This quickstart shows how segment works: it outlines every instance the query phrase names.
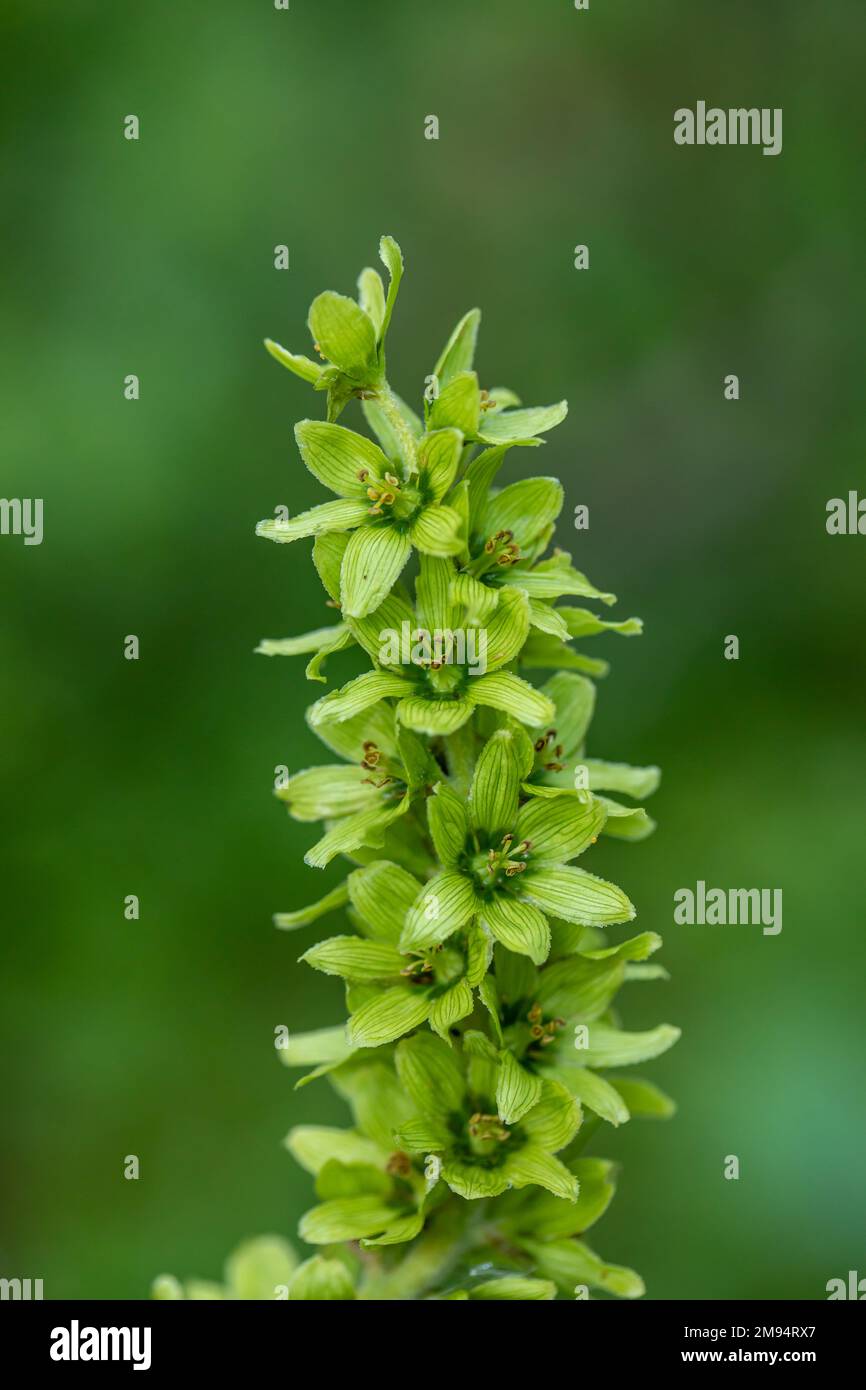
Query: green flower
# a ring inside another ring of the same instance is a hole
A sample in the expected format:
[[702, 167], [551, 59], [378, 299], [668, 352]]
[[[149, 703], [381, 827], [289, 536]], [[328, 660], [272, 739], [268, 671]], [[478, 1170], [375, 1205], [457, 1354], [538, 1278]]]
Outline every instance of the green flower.
[[605, 819], [605, 809], [592, 796], [586, 803], [571, 797], [534, 798], [520, 805], [520, 793], [532, 751], [525, 734], [505, 728], [494, 733], [479, 754], [467, 805], [447, 783], [438, 783], [428, 801], [428, 824], [441, 868], [428, 883], [407, 916], [400, 943], [406, 949], [438, 944], [475, 918], [495, 940], [538, 963], [546, 959], [550, 948], [549, 915], [587, 926], [628, 921], [635, 916], [632, 904], [620, 888], [570, 864], [597, 838]]
[[[383, 848], [389, 832], [396, 833], [414, 798], [424, 787], [428, 775], [436, 773], [424, 748], [409, 731], [397, 727], [393, 709], [377, 697], [370, 705], [363, 702], [340, 723], [323, 729], [313, 722], [314, 729], [330, 748], [349, 761], [349, 765], [314, 766], [296, 773], [283, 787], [277, 787], [275, 795], [286, 804], [293, 819], [305, 822], [325, 820], [326, 832], [305, 855], [306, 864], [323, 869], [337, 854], [354, 855], [364, 847]], [[411, 860], [411, 837], [404, 850]]]
[[347, 981], [347, 1003], [351, 1014], [346, 1037], [353, 1048], [371, 1048], [390, 1043], [425, 1022], [444, 1039], [455, 1024], [472, 1013], [474, 1006], [473, 988], [481, 984], [490, 962], [490, 943], [481, 928], [470, 924], [465, 932], [453, 936], [446, 947], [402, 950], [399, 945], [403, 922], [423, 887], [417, 878], [400, 866], [386, 860], [378, 860], [349, 874], [344, 891], [336, 890], [324, 900], [294, 914], [280, 914], [276, 920], [280, 927], [301, 927], [326, 912], [349, 904], [349, 917], [359, 934], [333, 936], [309, 948], [300, 959], [323, 973], [337, 976]]
[[[638, 767], [585, 757], [585, 741], [595, 708], [596, 692], [594, 684], [580, 674], [560, 672], [549, 680], [541, 689], [556, 705], [555, 726], [548, 729], [535, 740], [532, 766], [524, 786], [525, 793], [537, 797], [553, 798], [563, 795], [587, 801], [590, 794], [611, 791], [639, 800], [649, 797], [658, 787], [661, 773], [657, 766]], [[596, 797], [607, 813], [602, 832], [620, 839], [635, 840], [646, 838], [655, 828], [655, 823], [642, 807], [625, 804], [605, 795]]]
[[324, 366], [302, 355], [293, 354], [269, 338], [264, 344], [275, 359], [317, 390], [328, 392], [328, 421], [335, 421], [349, 399], [384, 387], [385, 360], [384, 345], [403, 271], [402, 252], [392, 237], [382, 236], [378, 253], [390, 276], [387, 297], [381, 278], [375, 270], [365, 267], [358, 279], [358, 302], [329, 290], [318, 295], [310, 307], [308, 323], [315, 350], [324, 361]]
[[501, 1036], [523, 1072], [536, 1080], [555, 1079], [580, 1103], [614, 1125], [625, 1122], [631, 1114], [670, 1115], [673, 1106], [663, 1094], [645, 1082], [609, 1080], [603, 1072], [643, 1062], [662, 1054], [678, 1040], [681, 1030], [664, 1024], [645, 1032], [625, 1032], [617, 1026], [610, 1013], [611, 1001], [625, 982], [665, 978], [664, 972], [646, 962], [662, 943], [658, 935], [648, 931], [611, 948], [598, 945], [599, 934], [562, 920], [554, 923], [552, 956], [542, 970], [499, 945], [494, 952], [495, 999]]
[[295, 426], [296, 439], [305, 465], [338, 498], [283, 521], [266, 519], [256, 527], [258, 535], [279, 542], [332, 533], [352, 532], [342, 557], [340, 588], [342, 610], [346, 617], [363, 618], [379, 607], [394, 586], [414, 548], [426, 555], [444, 557], [459, 554], [465, 546], [461, 513], [442, 501], [457, 472], [463, 437], [455, 429], [441, 429], [425, 435], [418, 444], [417, 472], [407, 476], [370, 440], [337, 424], [306, 420]]

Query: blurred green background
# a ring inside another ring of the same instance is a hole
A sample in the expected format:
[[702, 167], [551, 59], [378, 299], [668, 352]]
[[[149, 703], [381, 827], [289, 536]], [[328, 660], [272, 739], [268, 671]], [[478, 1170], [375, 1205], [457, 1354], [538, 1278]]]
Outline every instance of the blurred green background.
[[[386, 230], [401, 242], [408, 266], [388, 347], [393, 384], [414, 401], [454, 321], [475, 302], [482, 306], [481, 383], [513, 385], [528, 404], [568, 397], [572, 409], [542, 456], [567, 487], [559, 540], [598, 584], [620, 593], [619, 616], [643, 615], [643, 640], [598, 639], [615, 668], [601, 690], [593, 754], [664, 766], [656, 837], [639, 846], [601, 844], [590, 867], [621, 882], [638, 905], [640, 926], [663, 931], [670, 980], [625, 995], [626, 1024], [680, 1023], [682, 1042], [646, 1072], [679, 1098], [676, 1120], [604, 1131], [592, 1148], [624, 1162], [618, 1200], [590, 1239], [606, 1258], [636, 1266], [654, 1298], [822, 1298], [827, 1279], [864, 1267], [863, 939], [864, 538], [826, 536], [825, 502], [865, 482], [862, 377], [863, 58], [866, 15], [861, 4], [595, 0], [580, 14], [568, 0], [351, 4], [314, 0], [127, 4], [6, 1], [0, 23], [6, 309], [2, 494], [45, 498], [45, 544], [0, 538], [4, 797], [4, 1092], [0, 1274], [44, 1278], [46, 1297], [142, 1297], [158, 1271], [214, 1276], [236, 1240], [266, 1230], [290, 1234], [312, 1194], [280, 1142], [292, 1123], [337, 1120], [343, 1109], [324, 1083], [295, 1093], [271, 1043], [276, 1023], [297, 1031], [341, 1018], [341, 987], [294, 963], [317, 929], [290, 938], [271, 929], [270, 913], [301, 905], [342, 876], [338, 863], [321, 876], [301, 863], [316, 830], [291, 823], [270, 795], [274, 767], [329, 760], [304, 724], [303, 661], [254, 657], [257, 639], [303, 631], [330, 619], [304, 543], [285, 549], [255, 540], [252, 526], [281, 502], [294, 512], [323, 497], [293, 451], [292, 422], [323, 404], [261, 350], [265, 334], [307, 352], [306, 307], [320, 288], [349, 291]], [[696, 102], [784, 108], [784, 150], [675, 148], [673, 110]], [[696, 882], [784, 889], [784, 931], [673, 926], [673, 891]], [[590, 532], [568, 534], [576, 504], [590, 506]], [[726, 373], [740, 375], [740, 402], [722, 399]], [[123, 920], [126, 894], [140, 894], [141, 921]], [[574, 244], [590, 245], [590, 271], [574, 271]], [[140, 375], [141, 400], [123, 400], [123, 377]], [[140, 1181], [122, 1178], [127, 1153], [141, 1157]], [[290, 246], [290, 271], [273, 269], [275, 244]], [[727, 633], [740, 636], [740, 661], [722, 659]], [[726, 1154], [740, 1156], [741, 1180], [723, 1180]], [[508, 479], [539, 466], [518, 449]], [[142, 642], [137, 664], [121, 656], [127, 633]], [[142, 122], [138, 144], [121, 135], [128, 113]], [[350, 654], [331, 662], [336, 680], [354, 672]], [[442, 123], [438, 143], [422, 138], [429, 113]]]

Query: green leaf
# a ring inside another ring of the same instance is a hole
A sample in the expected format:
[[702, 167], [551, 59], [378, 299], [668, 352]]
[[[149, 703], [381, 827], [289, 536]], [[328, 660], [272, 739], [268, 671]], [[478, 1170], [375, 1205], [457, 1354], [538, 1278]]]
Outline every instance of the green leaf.
[[346, 1164], [380, 1165], [387, 1156], [383, 1150], [369, 1139], [353, 1131], [324, 1126], [297, 1126], [291, 1130], [284, 1143], [298, 1164], [315, 1176], [327, 1162], [334, 1159]]
[[367, 519], [368, 511], [367, 502], [343, 498], [321, 504], [286, 520], [266, 519], [256, 525], [256, 535], [278, 543], [290, 543], [301, 538], [320, 535], [330, 532], [343, 532], [359, 526]]
[[354, 980], [377, 980], [400, 974], [406, 963], [405, 958], [396, 948], [385, 942], [366, 940], [348, 936], [337, 936], [312, 946], [300, 957], [301, 961], [324, 973]]
[[341, 594], [343, 610], [347, 616], [363, 617], [379, 606], [388, 594], [405, 566], [412, 548], [409, 536], [398, 531], [387, 522], [362, 527], [351, 535], [344, 555], [341, 571]]
[[464, 925], [478, 910], [473, 886], [468, 877], [451, 869], [444, 869], [432, 877], [422, 890], [416, 902], [408, 912], [400, 942], [401, 949], [405, 951], [417, 947], [430, 945], [443, 941]]
[[535, 869], [531, 866], [521, 878], [520, 887], [521, 896], [541, 909], [565, 920], [584, 925], [604, 925], [632, 920], [635, 916], [635, 909], [625, 894], [617, 886], [573, 866]]
[[428, 1021], [430, 1026], [443, 1040], [448, 1041], [450, 1028], [473, 1012], [474, 1003], [469, 982], [466, 978], [459, 980], [442, 994], [432, 1000]]
[[[366, 710], [383, 698], [405, 696], [412, 688], [409, 682], [391, 672], [365, 672], [353, 679], [339, 690], [331, 692], [316, 702], [308, 712], [309, 723], [315, 728], [319, 725], [345, 721]], [[373, 742], [378, 741], [371, 735]]]
[[433, 794], [426, 800], [429, 829], [439, 861], [446, 867], [454, 867], [464, 851], [468, 828], [464, 803], [448, 783], [439, 781], [433, 786]]
[[347, 883], [342, 883], [318, 900], [304, 908], [298, 909], [292, 912], [275, 914], [273, 918], [274, 925], [281, 930], [292, 930], [310, 924], [325, 915], [344, 906], [348, 900], [349, 892]]
[[432, 403], [428, 424], [431, 431], [451, 427], [458, 429], [464, 436], [475, 435], [478, 424], [480, 411], [480, 394], [477, 375], [470, 371], [461, 371], [454, 375]]
[[298, 1268], [289, 1285], [288, 1301], [349, 1301], [355, 1299], [355, 1292], [351, 1276], [342, 1261], [338, 1259], [330, 1259], [317, 1255], [306, 1261]]
[[318, 364], [305, 356], [292, 353], [273, 340], [265, 337], [264, 344], [268, 352], [279, 362], [299, 377], [309, 383], [315, 385], [322, 373], [322, 367]]
[[559, 1197], [571, 1202], [577, 1201], [579, 1186], [578, 1181], [558, 1158], [535, 1143], [529, 1143], [507, 1156], [504, 1167], [508, 1177], [514, 1187], [519, 1189], [531, 1185], [542, 1187]]
[[379, 250], [379, 255], [382, 262], [388, 271], [390, 277], [384, 316], [380, 337], [383, 340], [387, 332], [403, 273], [404, 266], [401, 248], [391, 235], [385, 235], [380, 239]]
[[517, 817], [520, 771], [513, 733], [508, 729], [500, 729], [494, 733], [482, 749], [477, 761], [469, 798], [469, 811], [473, 826], [487, 831], [492, 842], [506, 832], [512, 830]]
[[426, 435], [419, 446], [418, 459], [421, 483], [428, 491], [432, 501], [439, 502], [450, 488], [456, 475], [459, 464], [463, 441], [460, 432], [455, 429], [442, 429]]
[[503, 1049], [499, 1055], [499, 1067], [496, 1090], [496, 1100], [498, 1115], [504, 1124], [511, 1126], [519, 1122], [537, 1104], [541, 1097], [543, 1086], [541, 1078], [532, 1075], [521, 1066], [510, 1051]]
[[297, 1257], [288, 1243], [278, 1236], [263, 1236], [246, 1241], [233, 1252], [226, 1262], [225, 1273], [226, 1282], [235, 1298], [242, 1300], [274, 1300], [278, 1295], [278, 1291], [288, 1285], [298, 1265]]
[[473, 364], [481, 311], [476, 308], [467, 312], [460, 320], [452, 332], [434, 367], [434, 373], [439, 383], [440, 389], [448, 385], [456, 374], [470, 370]]
[[475, 704], [492, 707], [503, 711], [522, 723], [535, 727], [550, 723], [554, 715], [554, 707], [551, 701], [527, 682], [509, 672], [500, 671], [474, 679], [471, 691]]
[[380, 449], [367, 438], [337, 424], [307, 419], [295, 425], [295, 438], [305, 466], [323, 485], [341, 497], [363, 501], [365, 509], [369, 510], [366, 494], [367, 487], [381, 483], [389, 462]]
[[546, 960], [550, 950], [550, 931], [548, 923], [542, 912], [527, 902], [498, 893], [481, 907], [480, 919], [482, 923], [500, 943], [511, 951], [528, 956], [537, 966]]
[[491, 444], [497, 444], [533, 438], [553, 428], [566, 417], [568, 409], [567, 402], [563, 400], [556, 404], [545, 407], [535, 407], [491, 413], [486, 415], [477, 432], [480, 439]]
[[362, 384], [378, 380], [375, 372], [376, 334], [372, 320], [352, 299], [326, 290], [317, 296], [310, 307], [308, 323], [314, 342], [323, 355], [349, 377]]
[[381, 335], [385, 314], [385, 293], [382, 279], [376, 270], [366, 266], [360, 273], [357, 281], [359, 305], [371, 320], [378, 341]]
[[522, 807], [517, 822], [515, 835], [518, 842], [528, 840], [530, 844], [530, 863], [535, 868], [566, 863], [579, 855], [598, 838], [606, 817], [606, 810], [595, 798], [586, 804], [569, 795], [549, 800], [531, 800]]
[[311, 1244], [324, 1244], [328, 1245], [347, 1240], [355, 1240], [380, 1233], [390, 1225], [398, 1213], [374, 1194], [329, 1200], [307, 1212], [301, 1219], [298, 1230], [300, 1237]]
[[451, 1047], [430, 1033], [421, 1032], [401, 1041], [395, 1051], [396, 1070], [401, 1084], [419, 1111], [425, 1116], [442, 1116], [459, 1109], [464, 1101], [466, 1086], [462, 1070]]
[[566, 1147], [572, 1141], [581, 1125], [582, 1115], [580, 1107], [568, 1089], [561, 1083], [544, 1079], [538, 1101], [523, 1119], [522, 1127], [533, 1143], [550, 1152], [554, 1153]]
[[426, 992], [402, 986], [395, 986], [379, 993], [369, 1000], [350, 1018], [347, 1029], [352, 1046], [377, 1047], [396, 1040], [426, 1020], [429, 1010], [429, 1001]]
[[351, 872], [347, 881], [348, 893], [353, 906], [369, 930], [370, 935], [380, 940], [395, 943], [399, 940], [405, 916], [417, 898], [421, 887], [417, 879], [403, 868], [386, 860], [377, 860], [368, 866]]
[[417, 516], [410, 529], [409, 535], [411, 542], [419, 551], [431, 556], [444, 558], [459, 555], [464, 546], [461, 517], [457, 511], [447, 505], [435, 504], [424, 508]]
[[619, 1093], [632, 1115], [636, 1117], [669, 1118], [676, 1112], [676, 1102], [652, 1083], [638, 1078], [616, 1078], [611, 1083]]

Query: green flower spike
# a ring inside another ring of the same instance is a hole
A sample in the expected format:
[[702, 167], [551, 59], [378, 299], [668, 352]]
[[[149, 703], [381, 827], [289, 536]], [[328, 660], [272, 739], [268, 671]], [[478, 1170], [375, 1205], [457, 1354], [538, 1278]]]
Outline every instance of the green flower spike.
[[[302, 461], [333, 497], [285, 521], [262, 521], [257, 532], [279, 543], [311, 537], [313, 562], [336, 620], [297, 637], [263, 640], [259, 653], [307, 656], [307, 677], [323, 682], [325, 662], [350, 649], [357, 665], [307, 710], [307, 724], [338, 761], [299, 770], [275, 791], [294, 819], [323, 827], [305, 862], [322, 870], [341, 856], [350, 868], [309, 905], [275, 914], [275, 926], [291, 933], [328, 920], [299, 958], [341, 990], [340, 1023], [280, 1038], [276, 1055], [300, 1075], [296, 1090], [325, 1076], [352, 1115], [348, 1126], [295, 1125], [285, 1145], [314, 1181], [316, 1202], [299, 1221], [306, 1259], [273, 1236], [246, 1244], [229, 1259], [223, 1282], [156, 1280], [154, 1297], [326, 1301], [551, 1301], [591, 1295], [640, 1298], [645, 1286], [634, 1270], [605, 1261], [585, 1239], [614, 1196], [614, 1164], [590, 1150], [598, 1138], [635, 1116], [667, 1117], [675, 1105], [653, 1082], [630, 1072], [663, 1055], [680, 1035], [670, 1024], [634, 1030], [622, 1020], [633, 986], [664, 981], [655, 932], [620, 931], [637, 913], [623, 889], [592, 872], [598, 835], [639, 842], [655, 828], [640, 803], [657, 789], [660, 771], [586, 756], [598, 678], [609, 668], [574, 645], [597, 634], [639, 635], [640, 620], [605, 621], [594, 608], [612, 603], [552, 541], [565, 494], [556, 477], [523, 477], [499, 487], [498, 476], [510, 448], [537, 448], [566, 415], [566, 404], [524, 408], [512, 390], [481, 387], [474, 361], [481, 313], [473, 308], [459, 320], [435, 363], [416, 411], [394, 392], [386, 371], [385, 346], [404, 263], [396, 242], [385, 236], [379, 246], [390, 284], [370, 268], [360, 272], [357, 301], [329, 291], [315, 298], [308, 318], [319, 362], [266, 343], [274, 358], [327, 396], [326, 420], [302, 420], [294, 431]], [[353, 400], [357, 429], [335, 423]]]

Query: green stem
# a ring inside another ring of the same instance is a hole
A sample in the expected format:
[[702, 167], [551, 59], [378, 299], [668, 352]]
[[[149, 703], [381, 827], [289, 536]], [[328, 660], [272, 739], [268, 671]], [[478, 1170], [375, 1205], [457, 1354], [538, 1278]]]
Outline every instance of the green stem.
[[399, 441], [407, 475], [416, 474], [418, 470], [417, 453], [414, 437], [401, 411], [398, 403], [388, 383], [384, 382], [378, 391], [377, 399], [380, 407], [395, 431]]

